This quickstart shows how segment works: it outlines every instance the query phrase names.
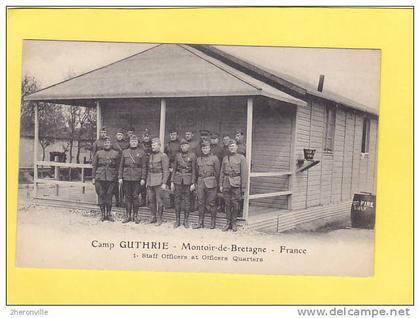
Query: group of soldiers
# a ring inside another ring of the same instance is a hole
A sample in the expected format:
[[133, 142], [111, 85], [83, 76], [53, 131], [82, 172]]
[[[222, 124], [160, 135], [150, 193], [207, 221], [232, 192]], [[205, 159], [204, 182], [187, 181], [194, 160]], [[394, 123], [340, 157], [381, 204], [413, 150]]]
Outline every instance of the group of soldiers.
[[[184, 138], [180, 139], [177, 129], [170, 129], [169, 140], [162, 151], [160, 138], [152, 138], [147, 128], [144, 132], [140, 141], [131, 127], [126, 134], [120, 129], [113, 140], [108, 136], [106, 129], [102, 128], [98, 139], [93, 145], [92, 176], [101, 212], [101, 221], [114, 221], [111, 213], [113, 196], [116, 195], [116, 204], [120, 205], [124, 197], [126, 213], [123, 223], [131, 222], [140, 223], [139, 207], [148, 203], [151, 213], [149, 222], [159, 226], [163, 223], [164, 195], [170, 190], [174, 193], [170, 200], [174, 204], [176, 220], [174, 224], [175, 229], [181, 225], [181, 212], [184, 211], [183, 226], [189, 228], [189, 215], [195, 205], [196, 191], [198, 202], [199, 222], [193, 226], [194, 229], [203, 228], [206, 210], [211, 216], [211, 229], [216, 228], [216, 216], [218, 207], [225, 211], [227, 222], [222, 231], [237, 231], [237, 218], [241, 208], [241, 201], [247, 185], [247, 166], [245, 158], [246, 153], [243, 131], [237, 129], [233, 138], [224, 133], [221, 145], [219, 141], [219, 134], [200, 129], [200, 138], [195, 141], [193, 131], [186, 131]], [[223, 199], [217, 200], [219, 190]]]

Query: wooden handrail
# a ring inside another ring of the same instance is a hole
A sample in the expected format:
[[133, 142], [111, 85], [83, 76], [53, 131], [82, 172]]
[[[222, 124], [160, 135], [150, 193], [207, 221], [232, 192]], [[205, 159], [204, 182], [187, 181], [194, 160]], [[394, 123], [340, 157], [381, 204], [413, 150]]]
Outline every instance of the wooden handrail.
[[77, 168], [92, 168], [92, 165], [90, 164], [71, 163], [62, 162], [46, 161], [37, 161], [36, 164], [38, 166], [49, 166], [58, 167]]
[[281, 191], [279, 192], [265, 193], [261, 194], [257, 194], [249, 195], [249, 199], [255, 199], [271, 197], [280, 196], [284, 196], [291, 195], [292, 193], [292, 191]]
[[64, 181], [52, 179], [39, 179], [39, 178], [35, 180], [35, 183], [40, 184], [46, 184], [65, 185], [70, 185], [84, 187], [94, 187], [94, 185], [90, 183], [86, 183], [81, 181]]
[[252, 172], [250, 173], [250, 177], [266, 177], [283, 176], [292, 175], [292, 172], [288, 171], [284, 171], [286, 172]]

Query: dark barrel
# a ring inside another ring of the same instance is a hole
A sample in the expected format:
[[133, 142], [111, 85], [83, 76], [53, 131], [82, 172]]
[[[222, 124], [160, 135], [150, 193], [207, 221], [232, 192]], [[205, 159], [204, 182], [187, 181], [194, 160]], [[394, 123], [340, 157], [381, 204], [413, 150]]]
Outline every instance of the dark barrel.
[[362, 228], [373, 229], [375, 224], [376, 197], [377, 196], [369, 193], [355, 193], [352, 204], [351, 213], [351, 222], [353, 228]]

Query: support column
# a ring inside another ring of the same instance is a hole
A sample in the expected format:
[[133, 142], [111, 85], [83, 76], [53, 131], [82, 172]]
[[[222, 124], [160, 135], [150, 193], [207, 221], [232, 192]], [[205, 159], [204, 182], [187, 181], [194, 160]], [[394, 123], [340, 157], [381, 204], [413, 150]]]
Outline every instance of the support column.
[[37, 103], [35, 103], [34, 110], [34, 118], [35, 116], [34, 123], [34, 197], [38, 196], [37, 195], [38, 185], [37, 183], [38, 179], [38, 167], [37, 163], [38, 159], [39, 136], [39, 124], [38, 107]]
[[162, 146], [162, 148], [165, 144], [165, 135], [166, 117], [166, 101], [165, 99], [161, 99], [160, 108], [160, 127], [159, 136]]
[[97, 135], [97, 139], [99, 139], [101, 128], [102, 130], [102, 115], [101, 106], [99, 101], [96, 101], [96, 113], [97, 111], [96, 117]]
[[248, 219], [249, 209], [250, 184], [251, 179], [250, 177], [251, 173], [252, 153], [252, 142], [253, 120], [253, 98], [249, 97], [247, 100], [247, 124], [246, 147], [246, 157], [248, 172], [248, 176], [246, 181], [247, 183], [247, 187], [244, 200], [243, 217], [246, 221]]

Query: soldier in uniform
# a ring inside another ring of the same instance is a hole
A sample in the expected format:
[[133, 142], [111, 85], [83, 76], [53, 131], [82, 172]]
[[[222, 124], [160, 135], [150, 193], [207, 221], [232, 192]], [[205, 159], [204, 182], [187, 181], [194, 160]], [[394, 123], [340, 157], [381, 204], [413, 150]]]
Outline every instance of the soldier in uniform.
[[202, 155], [202, 148], [201, 146], [203, 142], [209, 142], [210, 140], [210, 132], [207, 130], [201, 130], [199, 131], [200, 135], [200, 138], [199, 145], [200, 146], [196, 147], [196, 154], [197, 158]]
[[[129, 147], [129, 142], [124, 139], [124, 133], [123, 129], [119, 129], [117, 133], [116, 132], [116, 137], [112, 144], [112, 149], [113, 149], [118, 152], [119, 152], [120, 157], [122, 156], [122, 152]], [[120, 207], [124, 197], [124, 192], [121, 186], [117, 186], [114, 190], [114, 194], [116, 199], [116, 206]], [[118, 165], [119, 167], [119, 162]]]
[[240, 207], [240, 203], [243, 193], [245, 193], [247, 185], [247, 165], [245, 157], [241, 154], [237, 153], [238, 148], [236, 140], [231, 140], [229, 143], [230, 154], [223, 159], [219, 182], [220, 186], [220, 190], [223, 194], [225, 205], [226, 215], [227, 221], [226, 225], [223, 229], [224, 232], [232, 228], [232, 231], [237, 231], [237, 226], [236, 222]]
[[113, 219], [111, 215], [112, 203], [112, 198], [116, 184], [118, 173], [118, 164], [120, 160], [119, 153], [111, 148], [111, 141], [109, 137], [104, 137], [104, 149], [97, 151], [93, 159], [92, 166], [93, 166], [92, 173], [92, 182], [95, 186], [96, 191], [102, 216], [101, 221], [108, 220], [113, 222]]
[[138, 216], [138, 212], [140, 204], [139, 199], [140, 187], [145, 185], [146, 177], [146, 155], [142, 149], [138, 145], [138, 140], [137, 136], [133, 135], [130, 138], [130, 147], [122, 152], [119, 169], [119, 184], [123, 186], [126, 197], [126, 218], [123, 220], [123, 224], [134, 220], [137, 225], [140, 221]]
[[[168, 155], [169, 161], [169, 168], [170, 176], [168, 181], [168, 185], [170, 185], [170, 181], [172, 177], [173, 172], [173, 168], [176, 154], [180, 151], [180, 142], [178, 138], [178, 133], [176, 129], [171, 129], [169, 135], [170, 139], [167, 144], [164, 150], [164, 153]], [[173, 193], [171, 193], [169, 197], [170, 197], [170, 208], [174, 207], [174, 200], [175, 198]]]
[[210, 139], [211, 153], [212, 154], [218, 157], [219, 161], [221, 162], [223, 158], [223, 149], [221, 145], [219, 143], [219, 134], [215, 132], [214, 132], [210, 135]]
[[93, 143], [92, 149], [92, 153], [93, 157], [95, 155], [97, 151], [104, 149], [104, 141], [107, 136], [107, 131], [105, 127], [103, 127], [100, 131], [100, 135], [98, 139]]
[[174, 225], [174, 229], [180, 226], [180, 219], [182, 207], [184, 207], [184, 227], [189, 228], [189, 215], [191, 210], [190, 205], [190, 197], [191, 191], [194, 191], [195, 187], [194, 183], [195, 179], [196, 158], [195, 154], [189, 151], [190, 146], [187, 140], [181, 138], [180, 145], [182, 151], [176, 154], [173, 169], [171, 180], [171, 188], [175, 193], [175, 205], [176, 221]]
[[136, 130], [132, 127], [130, 127], [127, 131], [127, 138], [125, 138], [129, 141], [131, 137], [131, 135], [133, 135], [135, 131]]
[[[148, 128], [146, 128], [143, 133], [142, 148], [146, 155], [146, 162], [148, 162], [148, 159], [152, 151], [151, 143], [151, 136]], [[147, 195], [146, 186], [144, 185], [145, 186], [141, 186], [140, 190], [141, 198], [141, 206], [143, 207], [148, 205], [147, 199]]]
[[211, 229], [214, 229], [216, 225], [216, 202], [217, 188], [220, 169], [220, 163], [217, 157], [210, 153], [210, 145], [208, 141], [204, 141], [201, 147], [202, 151], [202, 155], [197, 158], [196, 169], [196, 180], [198, 197], [199, 207], [199, 223], [193, 229], [204, 228], [204, 222], [205, 210], [210, 211], [211, 215]]
[[238, 148], [237, 153], [246, 156], [246, 145], [244, 141], [244, 134], [242, 130], [239, 129], [235, 131], [235, 139], [237, 143]]
[[188, 141], [189, 145], [189, 151], [195, 153], [196, 153], [197, 147], [199, 147], [199, 141], [195, 140], [194, 138], [194, 134], [192, 130], [191, 129], [187, 129], [185, 132], [185, 140]]
[[229, 143], [231, 138], [229, 134], [225, 133], [224, 135], [223, 133], [223, 140], [222, 138], [223, 147], [222, 145], [223, 153], [223, 158], [230, 153], [229, 150]]
[[159, 138], [154, 138], [152, 141], [152, 152], [149, 158], [148, 164], [147, 187], [149, 203], [151, 211], [151, 218], [148, 223], [154, 223], [158, 226], [162, 225], [163, 203], [163, 194], [162, 192], [167, 190], [167, 183], [169, 176], [169, 159], [166, 154], [161, 152], [161, 143]]

